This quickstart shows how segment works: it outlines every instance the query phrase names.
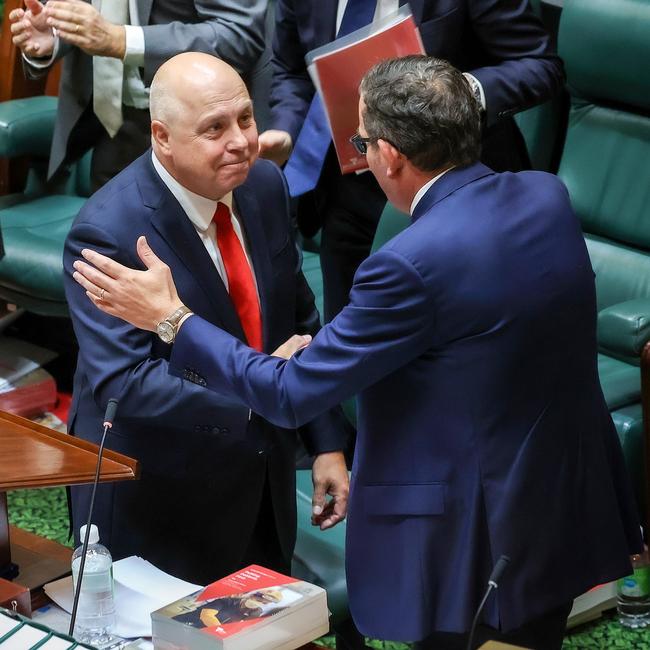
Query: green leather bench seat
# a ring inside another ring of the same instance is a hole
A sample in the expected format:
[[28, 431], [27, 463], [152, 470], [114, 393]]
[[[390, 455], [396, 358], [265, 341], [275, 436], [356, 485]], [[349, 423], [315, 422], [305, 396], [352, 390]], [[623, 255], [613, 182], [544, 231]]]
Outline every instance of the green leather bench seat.
[[0, 103], [0, 151], [2, 156], [9, 158], [25, 155], [35, 155], [47, 158], [49, 154], [52, 135], [56, 116], [57, 98], [44, 96], [13, 100]]
[[639, 367], [603, 354], [598, 354], [598, 371], [601, 385], [609, 410], [612, 411], [638, 402], [640, 394], [640, 374]]
[[565, 63], [571, 99], [565, 142], [558, 174], [567, 186], [574, 209], [580, 218], [596, 280], [598, 319], [599, 369], [601, 384], [617, 430], [632, 479], [642, 520], [646, 519], [644, 509], [647, 491], [643, 461], [643, 415], [641, 403], [640, 353], [650, 334], [650, 146], [650, 40], [648, 36], [650, 5], [647, 0], [574, 0], [564, 4], [559, 28], [559, 53]]
[[36, 312], [62, 316], [68, 314], [62, 282], [62, 258], [64, 242], [72, 221], [85, 201], [82, 197], [63, 195], [51, 195], [28, 201], [24, 201], [0, 210], [0, 220], [6, 255], [0, 262], [0, 292], [4, 298]]
[[644, 441], [642, 407], [639, 402], [619, 409], [611, 413], [622, 448], [627, 467], [632, 483], [640, 514], [645, 512], [646, 494], [644, 487], [646, 483], [646, 476], [644, 462]]
[[65, 238], [74, 219], [90, 192], [89, 181], [90, 155], [86, 156], [55, 183], [46, 181], [47, 162], [56, 114], [57, 99], [52, 97], [33, 97], [0, 103], [0, 157], [29, 156], [30, 167], [25, 187], [21, 193], [0, 197], [0, 225], [5, 248], [5, 256], [0, 262], [0, 298], [13, 302], [30, 311], [47, 316], [66, 316], [68, 312], [63, 289], [62, 255]]

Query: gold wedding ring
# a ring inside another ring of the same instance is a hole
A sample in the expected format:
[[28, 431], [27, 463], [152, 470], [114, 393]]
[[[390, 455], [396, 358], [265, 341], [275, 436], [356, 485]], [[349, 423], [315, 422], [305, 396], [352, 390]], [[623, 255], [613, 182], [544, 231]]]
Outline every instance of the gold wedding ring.
[[103, 301], [104, 299], [105, 289], [103, 288], [101, 288], [100, 292], [99, 299]]
[[77, 33], [78, 33], [80, 25], [79, 24], [75, 24], [75, 27], [74, 32]]

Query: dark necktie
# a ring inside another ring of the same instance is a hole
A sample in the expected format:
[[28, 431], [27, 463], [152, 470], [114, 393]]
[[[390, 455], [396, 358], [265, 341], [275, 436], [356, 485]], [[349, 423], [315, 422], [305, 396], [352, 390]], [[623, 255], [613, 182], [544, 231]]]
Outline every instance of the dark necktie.
[[[322, 102], [316, 91], [291, 155], [284, 170], [291, 196], [298, 196], [314, 188], [318, 181], [331, 140], [331, 135]], [[376, 7], [376, 0], [348, 0], [339, 30], [336, 39], [340, 38], [370, 23], [373, 17]]]
[[213, 218], [216, 225], [216, 235], [217, 243], [226, 272], [229, 288], [229, 293], [250, 347], [262, 352], [262, 327], [260, 306], [251, 269], [240, 241], [235, 232], [232, 224], [230, 210], [224, 203], [219, 202]]

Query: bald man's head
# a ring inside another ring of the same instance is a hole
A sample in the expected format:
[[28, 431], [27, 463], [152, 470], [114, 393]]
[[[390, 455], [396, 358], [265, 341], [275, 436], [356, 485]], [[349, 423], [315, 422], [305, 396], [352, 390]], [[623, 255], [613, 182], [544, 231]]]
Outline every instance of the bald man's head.
[[184, 105], [196, 96], [196, 91], [200, 91], [213, 84], [229, 84], [246, 86], [237, 71], [224, 61], [208, 54], [197, 52], [187, 52], [175, 56], [163, 63], [154, 76], [150, 89], [150, 109], [151, 119], [169, 122], [181, 115]]
[[243, 80], [231, 66], [216, 57], [202, 53], [183, 53], [170, 59], [159, 68], [151, 85], [150, 98], [150, 109], [152, 121], [152, 144], [155, 154], [168, 171], [186, 188], [209, 198], [219, 198], [245, 180], [250, 166], [257, 156], [257, 131], [253, 116], [251, 100]]

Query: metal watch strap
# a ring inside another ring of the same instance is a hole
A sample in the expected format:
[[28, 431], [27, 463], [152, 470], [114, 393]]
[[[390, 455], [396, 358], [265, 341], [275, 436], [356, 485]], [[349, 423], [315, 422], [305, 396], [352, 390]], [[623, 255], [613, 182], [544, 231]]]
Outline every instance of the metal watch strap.
[[176, 330], [178, 324], [183, 316], [191, 312], [191, 310], [186, 306], [184, 305], [177, 309], [164, 320], [170, 324]]

